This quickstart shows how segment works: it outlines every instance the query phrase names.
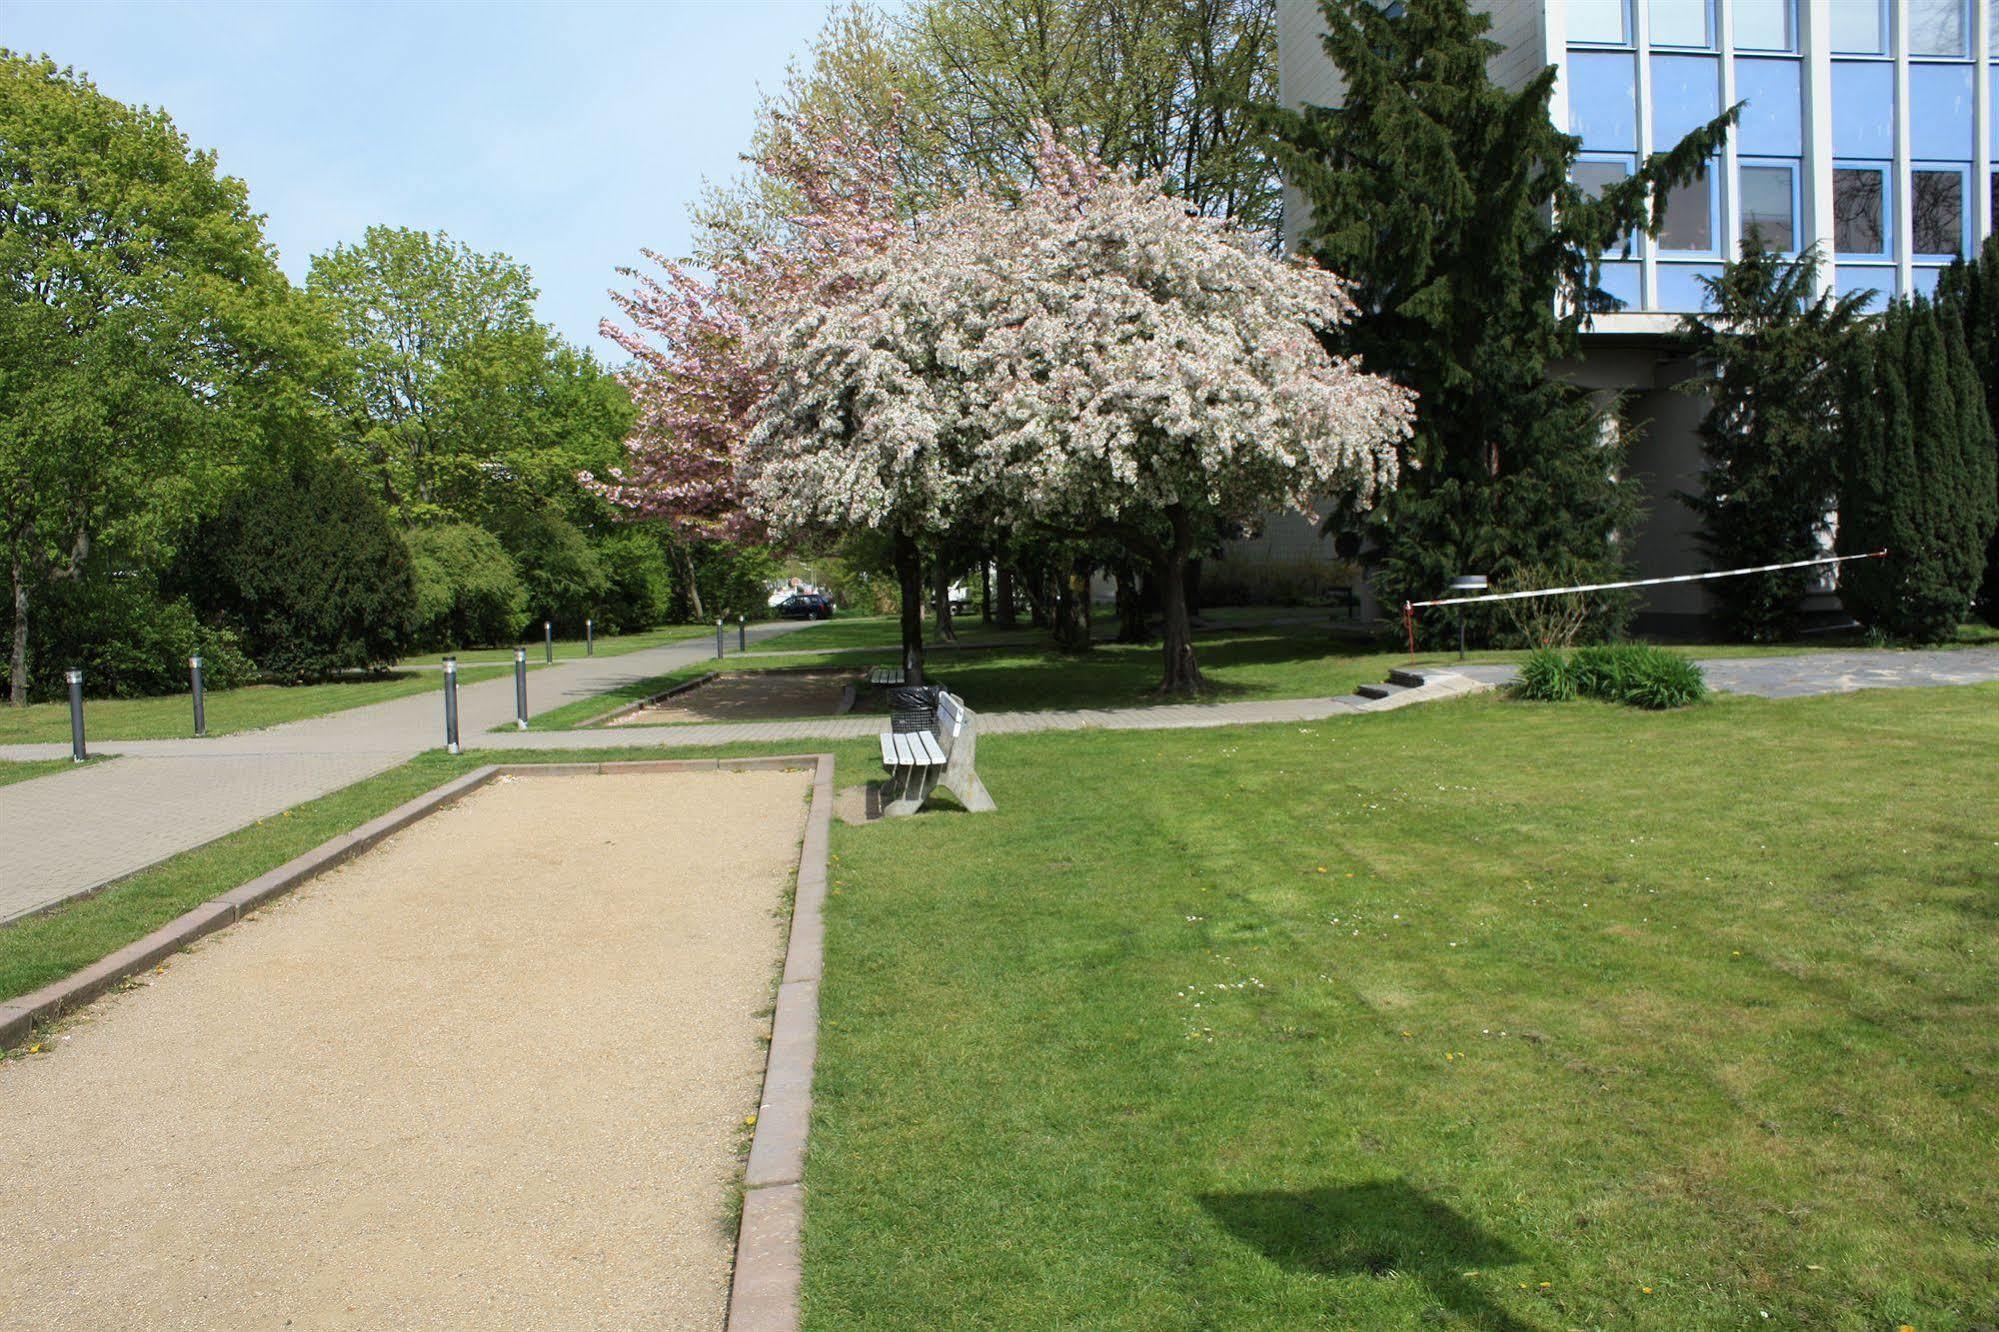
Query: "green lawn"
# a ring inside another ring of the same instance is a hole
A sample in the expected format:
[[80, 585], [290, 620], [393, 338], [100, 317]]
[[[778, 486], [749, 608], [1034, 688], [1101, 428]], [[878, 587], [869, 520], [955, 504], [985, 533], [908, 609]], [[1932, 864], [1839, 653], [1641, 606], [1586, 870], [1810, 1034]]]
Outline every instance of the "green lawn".
[[69, 758], [18, 761], [0, 760], [0, 786], [74, 769], [79, 766], [86, 766], [103, 760], [93, 755], [84, 765], [79, 765]]
[[[673, 625], [627, 635], [597, 635], [594, 656], [613, 656], [712, 635], [714, 626], [710, 625]], [[514, 647], [464, 649], [455, 654], [462, 665], [485, 663], [512, 663]], [[586, 657], [586, 644], [581, 637], [556, 639], [554, 646], [556, 661], [566, 661]], [[440, 664], [444, 653], [438, 652], [405, 658], [396, 664], [400, 667], [434, 667]], [[544, 662], [544, 644], [536, 624], [534, 634], [520, 644], [528, 649], [530, 663]], [[731, 620], [729, 630], [733, 644], [734, 624]]]
[[[788, 652], [878, 649], [886, 653], [885, 662], [895, 662], [901, 645], [899, 616], [837, 616], [832, 620], [810, 623], [792, 633], [751, 643], [746, 652], [751, 655]], [[983, 624], [975, 613], [957, 618], [956, 627], [961, 643], [970, 644], [1041, 641], [1045, 634], [1022, 624], [1011, 631]], [[736, 640], [732, 629], [726, 645], [733, 654]], [[932, 622], [926, 617], [926, 637], [935, 632]]]
[[[218, 735], [281, 724], [441, 688], [442, 672], [406, 672], [378, 678], [362, 678], [299, 686], [258, 685], [205, 692], [205, 716], [208, 735]], [[87, 699], [85, 705], [86, 730], [90, 740], [184, 739], [192, 736], [192, 696], [182, 694], [134, 699]], [[68, 741], [70, 737], [68, 703], [63, 701], [31, 704], [25, 708], [0, 708], [0, 744]], [[461, 684], [505, 674], [503, 667], [462, 670]]]
[[806, 1230], [805, 1308], [808, 1327], [1358, 1328], [1971, 1329], [1999, 1319], [1999, 830], [1999, 686], [1779, 701], [1728, 699], [1675, 714], [1481, 699], [1302, 726], [1002, 737], [980, 747], [980, 767], [1001, 811], [835, 828]]

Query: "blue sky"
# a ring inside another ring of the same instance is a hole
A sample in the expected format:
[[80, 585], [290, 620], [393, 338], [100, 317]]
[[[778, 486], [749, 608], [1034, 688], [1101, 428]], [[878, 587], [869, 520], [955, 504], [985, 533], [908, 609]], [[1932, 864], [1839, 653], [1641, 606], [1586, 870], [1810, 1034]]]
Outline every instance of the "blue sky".
[[616, 350], [596, 336], [619, 265], [638, 263], [641, 245], [678, 255], [688, 247], [686, 208], [704, 180], [731, 176], [748, 139], [759, 86], [772, 90], [826, 18], [821, 0], [678, 0], [672, 3], [358, 3], [0, 0], [0, 44], [77, 66], [113, 98], [164, 107], [195, 146], [216, 150], [222, 170], [245, 180], [289, 275], [302, 281], [312, 255], [379, 223], [443, 230], [481, 250], [504, 252], [531, 266], [541, 290], [541, 315], [567, 337], [609, 356]]

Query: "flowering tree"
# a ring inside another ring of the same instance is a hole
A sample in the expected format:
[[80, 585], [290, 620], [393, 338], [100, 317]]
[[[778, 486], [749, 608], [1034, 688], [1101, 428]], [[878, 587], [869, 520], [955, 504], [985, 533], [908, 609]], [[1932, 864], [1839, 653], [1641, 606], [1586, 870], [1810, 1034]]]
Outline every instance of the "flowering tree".
[[780, 530], [861, 525], [889, 530], [905, 543], [980, 513], [1071, 537], [1113, 538], [1156, 570], [1166, 605], [1163, 693], [1192, 693], [1201, 687], [1182, 589], [1197, 533], [1283, 505], [1305, 508], [1331, 489], [1366, 500], [1396, 477], [1396, 444], [1409, 432], [1410, 395], [1347, 359], [1329, 357], [1317, 335], [1352, 314], [1339, 279], [1308, 263], [1270, 257], [1247, 232], [1189, 213], [1154, 182], [1104, 167], [1044, 133], [1036, 159], [1038, 182], [1017, 203], [976, 195], [941, 209], [872, 250], [849, 253], [781, 339], [767, 390], [739, 459], [753, 509]]
[[739, 482], [735, 456], [769, 387], [775, 356], [775, 336], [815, 302], [851, 284], [846, 262], [880, 250], [894, 234], [898, 155], [895, 136], [872, 136], [820, 119], [806, 117], [772, 136], [754, 163], [771, 194], [792, 200], [798, 210], [772, 235], [749, 229], [730, 236], [710, 236], [713, 274], [701, 276], [688, 265], [645, 250], [662, 276], [620, 269], [635, 286], [629, 293], [610, 293], [628, 323], [603, 322], [600, 329], [632, 358], [622, 377], [640, 412], [626, 444], [626, 462], [601, 478], [583, 472], [583, 485], [636, 516], [661, 520], [682, 540], [740, 540], [761, 534]]

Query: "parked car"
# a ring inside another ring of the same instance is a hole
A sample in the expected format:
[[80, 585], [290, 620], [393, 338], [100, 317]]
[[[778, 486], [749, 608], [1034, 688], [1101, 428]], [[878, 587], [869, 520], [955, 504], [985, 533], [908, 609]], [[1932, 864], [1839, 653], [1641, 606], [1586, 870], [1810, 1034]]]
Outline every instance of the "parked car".
[[782, 618], [816, 620], [830, 619], [834, 611], [834, 606], [830, 597], [817, 593], [799, 593], [788, 597], [776, 607]]

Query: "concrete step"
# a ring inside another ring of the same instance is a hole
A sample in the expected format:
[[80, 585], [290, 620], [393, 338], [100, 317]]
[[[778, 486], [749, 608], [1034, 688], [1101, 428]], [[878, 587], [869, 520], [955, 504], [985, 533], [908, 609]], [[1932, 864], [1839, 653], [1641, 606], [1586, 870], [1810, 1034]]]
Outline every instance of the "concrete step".
[[1421, 670], [1410, 668], [1392, 668], [1388, 674], [1388, 683], [1406, 688], [1415, 688], [1423, 686], [1428, 682], [1426, 676]]
[[1373, 700], [1379, 700], [1393, 697], [1407, 691], [1407, 687], [1392, 683], [1364, 684], [1358, 687], [1357, 691], [1362, 697]]

